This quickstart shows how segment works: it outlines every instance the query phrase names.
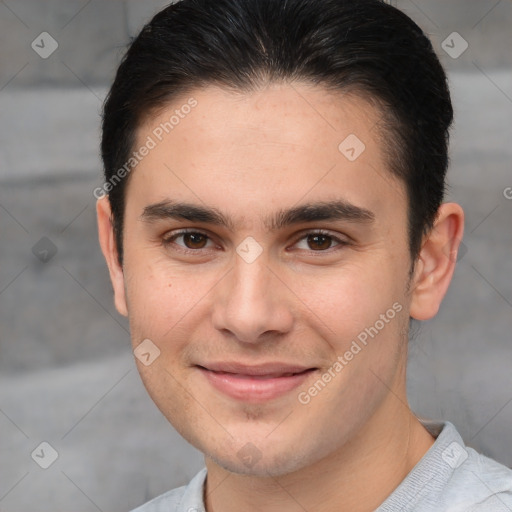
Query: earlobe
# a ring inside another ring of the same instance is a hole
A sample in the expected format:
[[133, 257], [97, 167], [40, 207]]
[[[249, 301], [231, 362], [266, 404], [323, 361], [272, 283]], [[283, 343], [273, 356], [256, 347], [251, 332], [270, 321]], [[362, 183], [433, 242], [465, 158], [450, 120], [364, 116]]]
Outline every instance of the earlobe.
[[111, 219], [111, 213], [110, 202], [107, 195], [97, 200], [96, 206], [98, 229], [99, 243], [107, 264], [114, 292], [114, 301], [117, 311], [124, 316], [128, 316], [125, 292], [123, 270], [118, 261], [118, 254], [115, 240], [114, 231]]
[[410, 312], [410, 316], [418, 320], [427, 320], [433, 318], [437, 313], [453, 276], [456, 263], [458, 249], [463, 236], [464, 224], [464, 213], [460, 205], [453, 203], [445, 203], [440, 206], [434, 226], [424, 241], [416, 265], [413, 281]]

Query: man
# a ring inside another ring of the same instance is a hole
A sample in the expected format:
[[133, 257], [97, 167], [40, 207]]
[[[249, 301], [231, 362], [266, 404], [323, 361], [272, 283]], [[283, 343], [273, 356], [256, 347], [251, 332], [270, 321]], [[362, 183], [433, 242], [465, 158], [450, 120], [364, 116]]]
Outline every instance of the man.
[[418, 420], [406, 402], [406, 370], [409, 319], [426, 320], [435, 316], [453, 275], [458, 245], [463, 235], [463, 210], [456, 203], [443, 203], [449, 129], [453, 114], [445, 74], [428, 40], [417, 25], [397, 9], [376, 0], [183, 0], [159, 12], [134, 40], [120, 66], [104, 108], [102, 148], [106, 182], [96, 193], [100, 244], [108, 264], [117, 311], [129, 317], [132, 342], [140, 375], [153, 401], [184, 438], [205, 454], [205, 468], [186, 486], [171, 491], [136, 509], [141, 511], [351, 511], [512, 511], [512, 471], [466, 446], [452, 423]]

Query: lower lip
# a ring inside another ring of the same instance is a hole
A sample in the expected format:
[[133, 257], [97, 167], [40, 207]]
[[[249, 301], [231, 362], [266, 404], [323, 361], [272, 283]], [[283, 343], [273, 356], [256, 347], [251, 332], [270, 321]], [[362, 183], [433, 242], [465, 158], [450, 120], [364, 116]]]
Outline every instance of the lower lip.
[[310, 370], [289, 376], [268, 378], [258, 378], [245, 375], [240, 375], [229, 373], [221, 373], [199, 368], [201, 372], [207, 379], [212, 386], [230, 397], [248, 402], [255, 403], [263, 402], [280, 396], [290, 391], [299, 386], [315, 372], [315, 370]]

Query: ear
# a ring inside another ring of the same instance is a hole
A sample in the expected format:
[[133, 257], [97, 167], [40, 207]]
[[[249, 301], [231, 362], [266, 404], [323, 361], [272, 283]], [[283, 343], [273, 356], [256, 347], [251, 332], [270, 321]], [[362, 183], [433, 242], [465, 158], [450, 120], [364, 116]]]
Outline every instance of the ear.
[[96, 208], [97, 216], [99, 240], [102, 252], [106, 260], [108, 266], [110, 277], [114, 291], [114, 301], [117, 311], [124, 316], [128, 316], [128, 311], [126, 302], [123, 270], [118, 261], [118, 255], [111, 216], [111, 211], [110, 202], [107, 195], [97, 200]]
[[443, 203], [439, 209], [434, 226], [424, 241], [417, 260], [411, 288], [411, 299], [410, 316], [418, 320], [427, 320], [433, 318], [437, 313], [453, 276], [457, 258], [458, 249], [463, 236], [464, 224], [464, 213], [460, 205], [453, 203]]

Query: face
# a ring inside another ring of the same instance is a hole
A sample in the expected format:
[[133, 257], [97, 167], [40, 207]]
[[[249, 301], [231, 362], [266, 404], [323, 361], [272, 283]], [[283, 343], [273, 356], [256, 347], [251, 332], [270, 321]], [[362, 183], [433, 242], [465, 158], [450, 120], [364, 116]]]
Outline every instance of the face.
[[[328, 93], [317, 86], [276, 84], [258, 92], [237, 94], [213, 87], [196, 90], [159, 112], [138, 129], [137, 149], [151, 138], [155, 144], [132, 172], [126, 193], [123, 284], [114, 283], [118, 309], [129, 316], [133, 348], [143, 347], [147, 365], [137, 360], [139, 372], [151, 398], [176, 429], [190, 442], [218, 464], [233, 472], [262, 475], [287, 473], [312, 464], [347, 445], [366, 425], [390, 415], [389, 390], [402, 394], [410, 298], [407, 292], [410, 263], [407, 233], [406, 197], [403, 184], [391, 176], [383, 153], [378, 111], [359, 96]], [[179, 119], [166, 134], [161, 127], [175, 114]]]

